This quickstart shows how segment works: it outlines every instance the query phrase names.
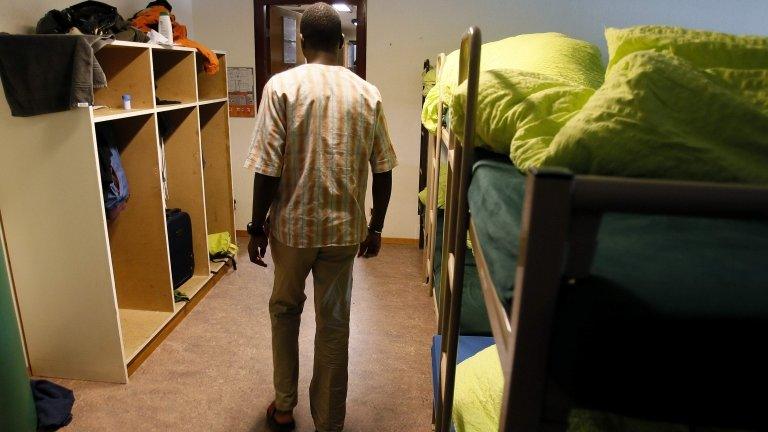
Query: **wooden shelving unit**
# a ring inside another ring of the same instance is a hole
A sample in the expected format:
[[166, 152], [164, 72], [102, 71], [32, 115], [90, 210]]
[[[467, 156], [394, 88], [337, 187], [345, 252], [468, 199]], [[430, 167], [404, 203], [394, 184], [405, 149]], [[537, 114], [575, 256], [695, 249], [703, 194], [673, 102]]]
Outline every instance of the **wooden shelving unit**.
[[[9, 145], [0, 146], [0, 207], [31, 370], [39, 376], [126, 383], [129, 375], [205, 295], [229, 267], [208, 261], [207, 234], [225, 231], [235, 235], [230, 156], [225, 52], [217, 52], [222, 68], [213, 77], [202, 72], [201, 59], [193, 49], [116, 41], [95, 54], [108, 79], [108, 87], [95, 91], [95, 104], [108, 107], [100, 109], [87, 108], [33, 117], [12, 117], [5, 97], [0, 97], [0, 127]], [[115, 221], [106, 222], [96, 149], [95, 124], [107, 122], [115, 133], [131, 192], [128, 205]], [[191, 297], [190, 303], [174, 303], [165, 219], [165, 208], [180, 208], [191, 215], [195, 260], [194, 276], [178, 289]], [[122, 95], [131, 94], [133, 110], [122, 110]], [[165, 158], [168, 195], [163, 194], [162, 154]], [[156, 99], [181, 102], [170, 105], [156, 104]]]

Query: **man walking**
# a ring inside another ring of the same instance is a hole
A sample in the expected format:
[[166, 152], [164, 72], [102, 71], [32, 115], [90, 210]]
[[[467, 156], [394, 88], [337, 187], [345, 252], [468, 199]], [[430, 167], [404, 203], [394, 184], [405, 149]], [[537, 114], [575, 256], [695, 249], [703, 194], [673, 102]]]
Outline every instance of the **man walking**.
[[[315, 3], [304, 12], [300, 23], [301, 45], [308, 63], [273, 76], [264, 88], [250, 151], [245, 166], [255, 171], [252, 222], [247, 226], [250, 235], [249, 252], [251, 261], [262, 266], [267, 247], [271, 241], [274, 266], [274, 284], [269, 306], [272, 328], [275, 399], [267, 410], [267, 422], [274, 431], [289, 431], [295, 428], [292, 410], [296, 406], [299, 370], [298, 339], [301, 314], [305, 300], [305, 281], [311, 270], [313, 276], [316, 320], [314, 365], [310, 391], [310, 408], [318, 432], [334, 432], [343, 430], [346, 403], [350, 304], [354, 256], [375, 257], [381, 246], [381, 233], [391, 193], [392, 171], [397, 162], [388, 133], [378, 89], [337, 64], [337, 52], [344, 44], [338, 12], [326, 3]], [[369, 164], [373, 173], [373, 209], [370, 223], [367, 227], [364, 209]]]

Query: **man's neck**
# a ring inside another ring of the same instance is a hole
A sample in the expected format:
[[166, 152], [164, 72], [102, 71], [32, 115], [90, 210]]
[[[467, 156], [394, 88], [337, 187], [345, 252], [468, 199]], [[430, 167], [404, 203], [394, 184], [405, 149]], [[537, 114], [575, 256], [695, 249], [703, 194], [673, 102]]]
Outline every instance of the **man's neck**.
[[334, 53], [326, 52], [322, 51], [314, 52], [310, 59], [308, 55], [308, 64], [318, 64], [332, 66], [337, 66], [337, 55]]

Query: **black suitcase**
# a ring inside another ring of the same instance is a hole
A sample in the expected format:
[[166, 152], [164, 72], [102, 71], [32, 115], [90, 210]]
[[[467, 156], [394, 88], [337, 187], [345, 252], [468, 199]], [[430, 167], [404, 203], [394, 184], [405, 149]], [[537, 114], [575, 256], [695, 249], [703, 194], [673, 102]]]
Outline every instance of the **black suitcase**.
[[194, 259], [191, 220], [189, 214], [183, 212], [179, 209], [166, 209], [166, 218], [171, 268], [172, 277], [174, 289], [179, 287], [193, 276], [195, 264]]

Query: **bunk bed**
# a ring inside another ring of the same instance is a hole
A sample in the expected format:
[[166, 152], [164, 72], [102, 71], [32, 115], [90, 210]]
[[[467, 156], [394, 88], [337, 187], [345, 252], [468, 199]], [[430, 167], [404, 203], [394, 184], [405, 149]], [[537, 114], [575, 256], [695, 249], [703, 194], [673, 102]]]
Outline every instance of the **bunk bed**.
[[[441, 318], [444, 314], [440, 311], [441, 297], [441, 275], [443, 271], [443, 250], [445, 217], [444, 204], [443, 188], [447, 182], [445, 166], [453, 151], [453, 145], [450, 141], [449, 126], [446, 126], [441, 134], [428, 134], [426, 150], [426, 189], [423, 189], [422, 196], [426, 201], [423, 213], [423, 227], [424, 247], [423, 251], [424, 279], [428, 292], [433, 298], [438, 328], [443, 328], [444, 324]], [[477, 336], [490, 336], [491, 330], [482, 295], [479, 275], [470, 251], [465, 262], [464, 282], [465, 290], [462, 300], [464, 313], [459, 324], [461, 334]], [[439, 75], [447, 57], [441, 53], [437, 59], [436, 70]], [[442, 119], [446, 104], [441, 99], [438, 108], [438, 116]]]
[[[499, 430], [565, 430], [571, 408], [609, 411], [627, 416], [680, 423], [763, 429], [767, 426], [755, 390], [768, 384], [764, 365], [768, 357], [758, 342], [768, 329], [768, 296], [764, 291], [768, 273], [768, 187], [735, 184], [580, 175], [558, 168], [531, 169], [524, 175], [514, 165], [494, 160], [475, 160], [475, 134], [481, 42], [480, 31], [473, 26], [461, 39], [459, 83], [467, 83], [462, 134], [443, 127], [430, 144], [448, 149], [448, 182], [440, 274], [439, 327], [432, 354], [435, 383], [435, 419], [437, 432], [451, 431], [457, 363], [489, 346], [488, 339], [459, 335], [468, 260], [476, 266], [502, 372], [503, 392], [500, 402]], [[438, 224], [429, 218], [433, 235]], [[434, 186], [430, 192], [430, 206], [436, 193]], [[467, 234], [473, 250], [468, 252]]]
[[[446, 166], [456, 144], [451, 141], [452, 129], [457, 124], [451, 121], [453, 97], [461, 86], [457, 80], [460, 68], [458, 50], [448, 55], [441, 54], [437, 60], [437, 79], [435, 85], [425, 98], [422, 115], [423, 128], [430, 132], [427, 149], [427, 188], [420, 193], [420, 201], [425, 204], [423, 228], [425, 238], [424, 259], [424, 278], [430, 294], [434, 293], [437, 310], [441, 293], [442, 254], [441, 249], [444, 234], [441, 229], [445, 218], [443, 210], [449, 174]], [[577, 84], [580, 92], [588, 93], [602, 82], [603, 68], [599, 49], [590, 43], [572, 38], [560, 33], [549, 32], [514, 36], [483, 45], [484, 53], [480, 63], [481, 70], [488, 71], [509, 69], [522, 71], [528, 81], [521, 84], [526, 86], [545, 72], [556, 80], [555, 87], [571, 82]], [[460, 330], [463, 335], [490, 335], [491, 329], [481, 291], [479, 275], [470, 251], [465, 262], [464, 276], [463, 313], [460, 320]], [[494, 159], [508, 159], [494, 153], [493, 140], [488, 140], [483, 158]], [[535, 88], [543, 89], [553, 87], [552, 82], [545, 85], [535, 84]], [[494, 126], [486, 129], [495, 130], [504, 129]], [[486, 84], [497, 85], [488, 79]], [[519, 54], [511, 57], [508, 52]], [[503, 100], [493, 101], [505, 104]], [[460, 135], [461, 131], [457, 130], [455, 135]], [[509, 141], [502, 138], [495, 141]]]

